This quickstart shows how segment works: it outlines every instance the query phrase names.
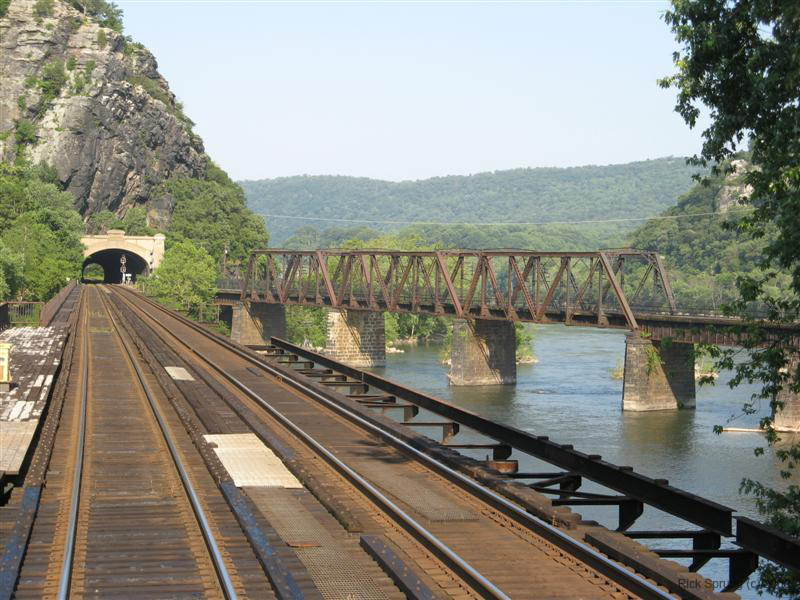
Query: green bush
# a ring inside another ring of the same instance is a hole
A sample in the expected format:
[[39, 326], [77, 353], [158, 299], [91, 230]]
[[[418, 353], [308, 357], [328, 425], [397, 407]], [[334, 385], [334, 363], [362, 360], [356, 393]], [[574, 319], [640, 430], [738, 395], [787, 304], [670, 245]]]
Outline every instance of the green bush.
[[80, 11], [94, 18], [94, 20], [105, 27], [108, 27], [117, 32], [121, 32], [123, 28], [122, 19], [123, 14], [122, 10], [113, 3], [108, 2], [104, 0], [68, 0], [71, 5]]
[[11, 1], [12, 0], [0, 0], [0, 18], [4, 17], [6, 14]]
[[145, 292], [169, 306], [185, 311], [194, 317], [200, 317], [204, 307], [212, 303], [216, 292], [217, 269], [214, 259], [202, 248], [196, 246], [189, 240], [173, 244], [166, 252], [163, 261], [155, 273], [144, 281]]
[[76, 65], [76, 59], [74, 56], [70, 56], [67, 61], [66, 66], [67, 70], [72, 71], [73, 71]]
[[78, 73], [75, 77], [73, 84], [73, 92], [76, 94], [81, 94], [84, 90], [87, 83], [87, 79], [83, 73]]
[[62, 89], [68, 78], [63, 61], [58, 60], [46, 64], [42, 69], [38, 84], [42, 94], [37, 107], [37, 115], [42, 116], [50, 106], [53, 100], [58, 97]]
[[30, 120], [22, 119], [17, 122], [15, 130], [15, 139], [18, 146], [23, 146], [35, 143], [37, 139], [36, 134], [36, 127]]
[[54, 0], [36, 0], [33, 11], [35, 16], [38, 18], [42, 18], [52, 16], [53, 10]]
[[100, 49], [104, 49], [107, 45], [108, 41], [108, 37], [105, 31], [101, 29], [98, 31], [96, 40], [98, 45]]

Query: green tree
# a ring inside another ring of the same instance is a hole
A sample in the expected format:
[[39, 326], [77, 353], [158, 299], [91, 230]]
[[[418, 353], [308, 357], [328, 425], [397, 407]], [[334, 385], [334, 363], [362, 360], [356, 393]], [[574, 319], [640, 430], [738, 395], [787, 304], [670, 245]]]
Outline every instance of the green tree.
[[104, 234], [110, 229], [114, 229], [118, 219], [110, 210], [105, 209], [92, 214], [89, 218], [86, 227], [88, 234]]
[[243, 193], [237, 185], [194, 179], [182, 179], [164, 183], [156, 194], [170, 196], [175, 205], [167, 240], [168, 244], [188, 240], [203, 248], [219, 263], [227, 251], [228, 263], [244, 263], [253, 249], [267, 246], [268, 238], [263, 220], [247, 209]]
[[12, 271], [4, 269], [8, 292], [23, 299], [46, 300], [63, 286], [67, 278], [75, 278], [79, 275], [83, 248], [80, 240], [83, 224], [79, 214], [73, 209], [73, 196], [52, 183], [57, 180], [52, 170], [44, 165], [34, 166], [24, 163], [16, 165], [0, 164], [0, 236], [6, 248], [16, 256], [12, 263], [19, 266]]
[[[755, 239], [765, 239], [770, 228], [775, 228], [775, 235], [765, 243], [760, 274], [739, 276], [737, 286], [740, 297], [727, 308], [732, 315], [746, 315], [748, 307], [757, 302], [768, 306], [771, 320], [795, 322], [800, 320], [800, 52], [800, 3], [778, 0], [675, 0], [664, 16], [682, 47], [674, 56], [677, 73], [660, 81], [661, 85], [678, 89], [676, 110], [692, 128], [697, 124], [703, 105], [710, 110], [710, 123], [703, 133], [703, 148], [693, 162], [702, 165], [712, 164], [714, 174], [724, 171], [729, 160], [747, 143], [755, 168], [743, 177], [754, 191], [747, 201], [754, 209], [732, 225]], [[749, 359], [736, 364], [732, 352], [715, 349], [719, 368], [735, 368], [732, 386], [748, 380], [762, 383], [761, 397], [771, 402], [774, 411], [780, 410], [775, 394], [784, 387], [800, 394], [800, 368], [788, 369], [798, 352], [797, 341], [787, 337], [764, 348], [755, 324], [748, 328], [751, 336]], [[766, 522], [792, 535], [800, 536], [800, 486], [792, 484], [784, 491], [770, 489], [755, 481], [744, 480], [741, 491], [753, 493]], [[781, 595], [800, 596], [800, 575], [767, 563], [759, 569], [759, 590]], [[800, 458], [800, 445], [775, 450], [784, 463], [783, 476], [791, 479], [794, 466]], [[790, 278], [790, 294], [775, 294], [773, 282], [782, 272]], [[777, 440], [771, 417], [763, 420], [769, 444]]]
[[117, 32], [122, 32], [123, 28], [122, 18], [123, 14], [122, 10], [116, 5], [105, 0], [68, 0], [71, 5], [86, 14], [94, 18], [102, 25], [110, 28]]
[[305, 345], [311, 345], [318, 348], [325, 346], [327, 315], [325, 309], [316, 307], [292, 306], [287, 306], [286, 311], [287, 327], [289, 339], [294, 343]]
[[0, 238], [0, 301], [13, 299], [16, 295], [23, 283], [23, 257], [19, 254], [12, 251]]
[[175, 243], [166, 251], [163, 261], [157, 270], [145, 280], [145, 292], [167, 305], [186, 312], [195, 317], [200, 317], [204, 307], [212, 303], [216, 292], [217, 269], [214, 259], [202, 248], [187, 240]]
[[141, 206], [136, 206], [129, 209], [126, 213], [124, 217], [119, 223], [119, 228], [125, 231], [127, 235], [138, 236], [150, 236], [156, 233], [155, 229], [149, 226], [148, 221], [147, 212], [145, 208]]
[[18, 218], [2, 237], [2, 242], [22, 256], [22, 284], [18, 290], [18, 298], [25, 300], [47, 300], [59, 290], [70, 279], [76, 279], [80, 272], [80, 254], [70, 256], [65, 254], [58, 237], [49, 227], [36, 221], [34, 215], [28, 213]]
[[94, 234], [103, 234], [112, 229], [121, 229], [128, 235], [138, 236], [139, 235], [147, 236], [154, 235], [158, 230], [149, 226], [146, 209], [141, 206], [134, 206], [127, 211], [124, 217], [120, 219], [112, 212], [106, 209], [96, 212], [90, 216], [86, 226], [87, 233]]

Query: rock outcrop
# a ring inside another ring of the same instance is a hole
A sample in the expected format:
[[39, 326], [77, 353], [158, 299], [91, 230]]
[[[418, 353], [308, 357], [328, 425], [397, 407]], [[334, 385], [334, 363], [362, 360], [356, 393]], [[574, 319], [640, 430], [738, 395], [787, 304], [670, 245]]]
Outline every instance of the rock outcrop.
[[751, 185], [744, 183], [744, 176], [748, 171], [752, 169], [752, 165], [747, 161], [742, 159], [736, 159], [731, 161], [732, 172], [727, 175], [723, 185], [717, 194], [716, 199], [718, 212], [725, 213], [730, 209], [745, 204], [754, 191]]
[[152, 225], [167, 226], [172, 208], [168, 203], [149, 202], [152, 191], [160, 182], [177, 177], [204, 177], [208, 163], [200, 137], [191, 132], [191, 125], [157, 68], [156, 59], [144, 47], [93, 20], [61, 0], [12, 0], [5, 15], [0, 18], [0, 161], [10, 162], [23, 152], [32, 162], [44, 162], [54, 167], [62, 183], [76, 197], [76, 207], [85, 217], [107, 208], [122, 217], [135, 204], [146, 204]]

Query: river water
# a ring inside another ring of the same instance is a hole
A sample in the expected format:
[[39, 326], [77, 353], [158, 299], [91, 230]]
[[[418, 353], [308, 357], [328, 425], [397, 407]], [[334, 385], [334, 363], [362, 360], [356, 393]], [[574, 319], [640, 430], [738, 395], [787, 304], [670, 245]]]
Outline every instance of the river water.
[[[670, 484], [736, 509], [738, 514], [758, 518], [753, 499], [738, 494], [741, 478], [750, 477], [777, 488], [788, 484], [779, 477], [779, 462], [770, 448], [759, 458], [753, 450], [764, 443], [759, 433], [713, 433], [714, 424], [753, 428], [770, 409], [766, 402], [755, 415], [741, 416], [727, 423], [758, 388], [754, 385], [730, 389], [726, 384], [732, 374], [723, 372], [714, 386], [697, 387], [697, 409], [640, 413], [621, 412], [622, 381], [613, 379], [610, 372], [624, 360], [624, 333], [553, 325], [534, 327], [534, 353], [539, 363], [519, 365], [517, 385], [499, 386], [457, 387], [448, 386], [447, 367], [439, 362], [440, 345], [403, 346], [404, 353], [387, 355], [387, 367], [373, 370], [384, 376], [490, 418], [561, 443], [573, 444], [577, 450], [599, 455], [613, 463], [632, 466], [638, 472], [656, 478], [668, 479]], [[694, 529], [664, 513], [648, 507], [631, 529]], [[586, 518], [594, 519], [613, 529], [617, 527], [616, 508], [575, 507]], [[727, 579], [727, 560], [715, 559], [700, 571], [704, 575], [719, 582]], [[554, 468], [517, 453], [521, 471], [550, 471]], [[688, 547], [687, 541], [646, 541], [652, 547]], [[755, 590], [744, 588], [739, 593], [746, 598], [758, 597]], [[581, 491], [602, 491], [585, 481]], [[458, 435], [457, 441], [471, 441], [469, 432]], [[425, 432], [435, 438], [436, 430]], [[482, 458], [480, 451], [471, 455]]]

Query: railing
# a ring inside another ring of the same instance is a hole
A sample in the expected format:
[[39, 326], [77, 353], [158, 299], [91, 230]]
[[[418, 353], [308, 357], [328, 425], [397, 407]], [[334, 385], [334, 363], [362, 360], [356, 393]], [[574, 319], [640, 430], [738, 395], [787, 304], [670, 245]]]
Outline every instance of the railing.
[[7, 302], [8, 317], [10, 326], [38, 326], [41, 312], [44, 302]]
[[219, 291], [241, 291], [243, 283], [243, 278], [237, 278], [225, 277], [217, 279], [216, 286]]

